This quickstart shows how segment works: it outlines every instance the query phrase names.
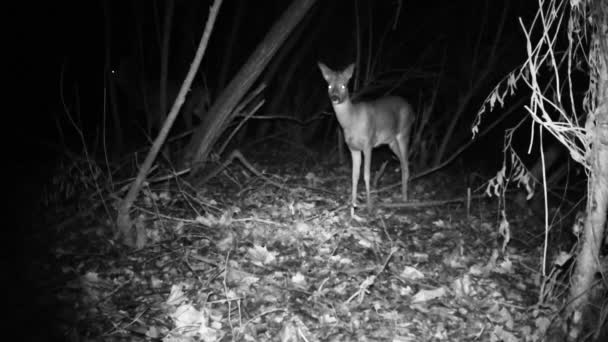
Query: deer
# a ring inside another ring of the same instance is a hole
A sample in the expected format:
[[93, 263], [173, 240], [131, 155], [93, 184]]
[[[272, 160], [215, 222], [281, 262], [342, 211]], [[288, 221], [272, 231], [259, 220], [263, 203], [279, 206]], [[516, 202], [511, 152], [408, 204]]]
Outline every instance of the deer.
[[353, 74], [355, 64], [351, 64], [342, 71], [334, 71], [322, 63], [317, 62], [323, 76], [328, 84], [328, 94], [338, 122], [343, 131], [344, 139], [351, 153], [352, 165], [352, 202], [351, 215], [357, 205], [357, 188], [360, 176], [362, 153], [364, 157], [364, 178], [367, 200], [367, 209], [371, 213], [372, 205], [370, 193], [370, 173], [372, 150], [380, 145], [387, 145], [398, 158], [400, 162], [401, 174], [401, 188], [403, 201], [408, 201], [408, 182], [409, 178], [408, 147], [414, 116], [413, 108], [406, 100], [398, 96], [386, 96], [370, 101], [353, 102], [349, 94], [348, 83]]

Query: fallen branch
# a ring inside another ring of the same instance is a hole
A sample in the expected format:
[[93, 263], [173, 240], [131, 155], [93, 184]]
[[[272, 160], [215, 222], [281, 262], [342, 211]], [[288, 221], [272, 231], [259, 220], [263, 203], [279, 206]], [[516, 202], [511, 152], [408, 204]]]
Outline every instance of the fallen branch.
[[[380, 207], [391, 208], [415, 208], [435, 206], [439, 206], [447, 204], [462, 202], [467, 203], [467, 197], [457, 197], [457, 198], [442, 200], [436, 200], [413, 202], [389, 203], [379, 203], [376, 205]], [[485, 193], [484, 195], [476, 195], [469, 197], [472, 199], [480, 199], [486, 197]]]
[[247, 169], [258, 177], [263, 179], [267, 182], [281, 189], [289, 190], [289, 187], [274, 181], [264, 175], [253, 166], [242, 154], [239, 150], [235, 150], [231, 152], [231, 153], [223, 163], [210, 172], [204, 177], [195, 184], [198, 186], [204, 184], [208, 181], [216, 176], [232, 163], [234, 159], [238, 159], [245, 167]]

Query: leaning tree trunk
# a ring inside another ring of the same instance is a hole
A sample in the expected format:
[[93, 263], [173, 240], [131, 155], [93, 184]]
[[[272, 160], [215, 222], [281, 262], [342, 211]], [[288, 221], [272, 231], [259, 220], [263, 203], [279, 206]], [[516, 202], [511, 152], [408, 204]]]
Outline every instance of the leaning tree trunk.
[[315, 0], [294, 0], [282, 16], [274, 25], [241, 69], [219, 96], [202, 122], [193, 135], [186, 149], [185, 161], [190, 161], [193, 166], [193, 174], [201, 168], [201, 162], [206, 160], [214, 144], [232, 118], [234, 109], [264, 69], [277, 50], [315, 2]]
[[222, 61], [217, 82], [218, 89], [222, 89], [226, 84], [232, 63], [234, 46], [236, 46], [237, 37], [243, 20], [242, 18], [246, 11], [248, 4], [249, 3], [240, 1], [235, 4], [236, 8], [236, 12], [233, 16], [230, 32], [224, 42], [224, 50], [222, 54]]
[[[317, 19], [316, 23], [312, 31], [302, 30], [301, 34], [307, 32], [303, 40], [297, 39], [290, 43], [295, 45], [296, 41], [298, 44], [297, 51], [292, 55], [288, 66], [282, 74], [278, 81], [279, 84], [277, 92], [273, 99], [269, 104], [269, 113], [275, 115], [280, 112], [280, 107], [285, 106], [289, 85], [298, 82], [294, 82], [294, 76], [297, 70], [300, 66], [303, 59], [308, 56], [313, 47], [318, 40], [320, 31], [326, 28], [326, 23], [330, 18], [333, 13], [333, 1], [328, 7], [323, 9], [322, 17]], [[272, 77], [275, 75], [267, 75]]]
[[590, 297], [589, 293], [594, 281], [595, 274], [601, 270], [600, 258], [600, 249], [606, 224], [606, 217], [608, 209], [608, 5], [599, 0], [595, 0], [591, 5], [596, 15], [594, 18], [598, 21], [598, 28], [592, 39], [591, 45], [596, 47], [596, 57], [597, 68], [592, 68], [590, 72], [597, 83], [590, 86], [597, 87], [597, 104], [595, 110], [588, 114], [586, 127], [591, 138], [590, 166], [591, 170], [588, 186], [588, 194], [586, 216], [578, 257], [570, 291], [569, 315], [572, 323], [578, 328], [570, 330], [569, 340], [577, 340], [583, 320], [588, 319], [585, 308], [589, 301]]
[[[311, 16], [303, 20], [298, 28], [294, 30], [287, 40], [283, 44], [267, 67], [262, 78], [262, 82], [267, 84], [276, 79], [280, 84], [277, 88], [279, 93], [286, 88], [284, 81], [287, 77], [283, 67], [286, 59], [290, 58], [288, 65], [292, 66], [296, 55], [301, 56], [298, 52], [294, 52], [294, 46], [301, 41], [302, 34], [309, 31], [305, 28], [311, 20]], [[270, 113], [270, 115], [278, 115], [279, 111], [278, 108], [286, 102], [282, 96], [275, 93], [270, 101], [265, 105], [266, 113]], [[255, 132], [255, 139], [261, 138], [267, 135], [273, 124], [273, 120], [262, 120], [256, 125]], [[281, 70], [281, 77], [276, 77]]]

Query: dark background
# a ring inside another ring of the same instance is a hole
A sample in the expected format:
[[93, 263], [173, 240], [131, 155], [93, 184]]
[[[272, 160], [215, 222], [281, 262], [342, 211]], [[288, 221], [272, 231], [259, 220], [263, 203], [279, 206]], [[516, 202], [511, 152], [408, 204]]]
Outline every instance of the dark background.
[[[426, 1], [403, 1], [396, 28], [390, 31], [379, 45], [387, 24], [394, 21], [397, 1], [359, 1], [363, 45], [367, 44], [370, 21], [372, 28], [372, 55], [381, 54], [381, 70], [415, 70], [423, 74], [408, 81], [396, 92], [417, 104], [420, 97], [429, 96], [436, 77], [442, 70], [442, 60], [445, 59], [438, 112], [433, 115], [450, 115], [450, 109], [462, 94], [470, 78], [481, 65], [472, 65], [477, 37], [481, 34], [478, 59], [483, 62], [484, 54], [494, 43], [495, 34], [503, 11], [507, 11], [504, 32], [498, 45], [499, 63], [491, 70], [492, 74], [475, 95], [480, 99], [472, 102], [469, 111], [473, 115], [483, 99], [498, 80], [524, 60], [525, 46], [518, 19], [529, 22], [537, 4], [529, 1], [467, 1], [463, 2], [430, 0]], [[54, 3], [37, 3], [30, 6], [22, 5], [17, 14], [20, 19], [10, 34], [17, 44], [12, 51], [17, 57], [18, 93], [25, 97], [20, 114], [15, 116], [24, 143], [32, 145], [56, 140], [56, 117], [64, 124], [59, 94], [61, 73], [64, 69], [64, 86], [68, 95], [75, 84], [79, 89], [82, 120], [85, 135], [92, 139], [102, 119], [104, 82], [104, 4], [99, 1], [65, 1]], [[305, 38], [314, 33], [312, 48], [299, 52], [297, 43], [290, 54], [305, 54], [290, 87], [296, 82], [312, 88], [326, 87], [315, 64], [318, 59], [332, 67], [341, 68], [354, 61], [356, 52], [354, 1], [318, 1], [300, 25]], [[162, 21], [163, 1], [108, 1], [112, 27], [112, 67], [118, 66], [120, 59], [133, 53], [135, 42], [134, 16], [139, 15], [143, 22], [148, 78], [158, 77], [159, 52], [153, 3], [156, 3], [158, 20]], [[210, 1], [179, 0], [175, 2], [169, 72], [171, 79], [181, 80], [185, 75], [207, 18]], [[287, 6], [288, 0], [245, 2], [245, 9], [239, 17], [240, 25], [229, 63], [229, 78], [234, 75]], [[221, 90], [217, 74], [224, 61], [227, 38], [237, 14], [236, 1], [225, 0], [222, 6], [202, 65], [213, 99]], [[277, 78], [270, 80], [265, 98], [271, 99], [276, 86], [282, 86], [279, 72]], [[290, 66], [288, 57], [279, 68], [285, 69]], [[41, 151], [48, 158], [47, 152], [31, 145], [31, 151]], [[366, 58], [369, 48], [364, 45], [363, 53]], [[70, 128], [64, 133], [70, 137]]]
[[[525, 60], [525, 43], [519, 22], [530, 23], [537, 3], [525, 0], [513, 1], [403, 1], [400, 8], [397, 1], [318, 1], [292, 34], [300, 33], [296, 44], [285, 43], [287, 57], [275, 65], [271, 62], [266, 69], [275, 68], [279, 71], [270, 77], [263, 72], [259, 80], [268, 84], [264, 95], [267, 104], [258, 111], [260, 115], [284, 115], [299, 108], [303, 119], [331, 109], [325, 93], [326, 85], [317, 67], [317, 60], [339, 70], [356, 60], [356, 3], [359, 11], [362, 70], [366, 68], [367, 55], [376, 63], [371, 80], [362, 80], [363, 98], [385, 94], [388, 85], [406, 74], [405, 81], [391, 91], [408, 99], [419, 113], [429, 104], [435, 84], [440, 84], [431, 119], [433, 131], [428, 134], [430, 140], [440, 143], [441, 134], [462, 99], [470, 93], [450, 146], [453, 151], [471, 139], [470, 126], [483, 101], [496, 83]], [[118, 68], [122, 60], [134, 55], [137, 44], [135, 22], [142, 23], [146, 79], [159, 79], [159, 35], [166, 1], [61, 1], [57, 2], [21, 3], [13, 13], [17, 19], [9, 31], [10, 57], [15, 57], [7, 72], [16, 74], [16, 83], [10, 86], [17, 107], [9, 116], [10, 161], [17, 180], [13, 184], [32, 186], [19, 200], [19, 208], [29, 208], [38, 197], [37, 189], [48, 180], [59, 159], [65, 157], [66, 150], [80, 155], [83, 150], [81, 140], [67, 118], [60, 96], [62, 87], [66, 105], [82, 130], [90, 153], [96, 158], [102, 157], [102, 130], [106, 130], [105, 140], [110, 150], [114, 139], [109, 111], [106, 66]], [[226, 1], [222, 5], [201, 68], [213, 101], [238, 70], [288, 5], [289, 1]], [[168, 78], [179, 82], [184, 78], [205, 25], [211, 1], [177, 0], [174, 8]], [[142, 133], [143, 123], [140, 116], [126, 110], [126, 97], [122, 95], [117, 99], [128, 145], [118, 155], [124, 157], [148, 144]], [[478, 162], [480, 153], [489, 158], [489, 168], [495, 170], [501, 161], [502, 125], [469, 149], [465, 155]], [[272, 135], [277, 125], [271, 122], [265, 130], [255, 129], [262, 121], [251, 120], [232, 147], [242, 147], [262, 133]], [[310, 138], [302, 144], [325, 151], [329, 146], [314, 146], [320, 139], [308, 130], [320, 130], [318, 126], [300, 127]], [[326, 116], [321, 127], [337, 127], [333, 116]], [[228, 47], [230, 32], [238, 21], [239, 25], [233, 45]], [[105, 44], [106, 22], [111, 24], [110, 45]], [[488, 66], [488, 54], [495, 45], [497, 58]], [[286, 80], [283, 73], [292, 67], [293, 61], [298, 61], [293, 74]], [[498, 41], [496, 35], [504, 12], [504, 27]], [[518, 114], [505, 122], [507, 126], [520, 119], [525, 113]], [[499, 115], [498, 111], [486, 116], [486, 125]], [[111, 50], [111, 59], [106, 65], [105, 54], [107, 47]], [[280, 89], [287, 89], [280, 99], [275, 98]], [[522, 89], [517, 96], [526, 96], [528, 92]], [[198, 76], [194, 83], [202, 83]], [[171, 132], [179, 134], [179, 127]]]

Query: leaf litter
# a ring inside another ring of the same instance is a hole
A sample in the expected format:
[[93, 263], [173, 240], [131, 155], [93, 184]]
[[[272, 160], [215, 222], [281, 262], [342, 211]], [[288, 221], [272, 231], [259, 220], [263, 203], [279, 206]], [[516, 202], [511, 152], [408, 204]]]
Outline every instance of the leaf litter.
[[[287, 165], [283, 171], [289, 180], [282, 189], [255, 178], [240, 179], [245, 186], [236, 189], [235, 180], [245, 176], [234, 171], [229, 181], [209, 184], [197, 192], [185, 192], [188, 187], [164, 185], [158, 189], [150, 188], [139, 197], [136, 221], [146, 232], [145, 248], [130, 251], [112, 240], [111, 227], [97, 229], [105, 223], [92, 219], [80, 223], [96, 229], [62, 229], [62, 238], [54, 250], [54, 263], [61, 266], [52, 295], [62, 307], [57, 327], [63, 336], [109, 341], [422, 341], [541, 341], [552, 317], [546, 314], [556, 309], [538, 305], [538, 251], [512, 247], [504, 241], [504, 223], [499, 222], [491, 200], [477, 202], [479, 216], [465, 217], [463, 205], [390, 210], [378, 207], [371, 216], [358, 208], [357, 213], [362, 221], [351, 219], [348, 206], [349, 178], [341, 169], [328, 171], [320, 166], [297, 173], [298, 167]], [[418, 181], [416, 190], [441, 189], [440, 180]], [[516, 240], [518, 226], [511, 225], [509, 239]]]

